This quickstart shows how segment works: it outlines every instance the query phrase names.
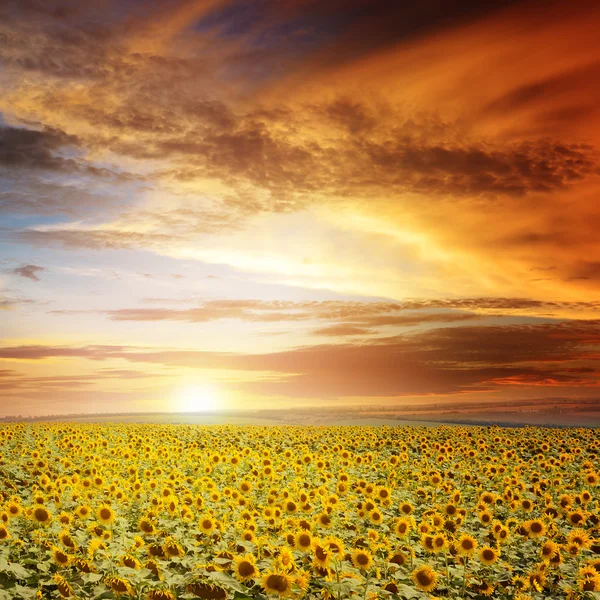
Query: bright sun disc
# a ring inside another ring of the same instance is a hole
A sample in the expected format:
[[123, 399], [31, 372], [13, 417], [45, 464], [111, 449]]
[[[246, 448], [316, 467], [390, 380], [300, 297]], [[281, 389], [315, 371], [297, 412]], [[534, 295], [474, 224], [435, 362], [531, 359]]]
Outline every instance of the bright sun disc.
[[209, 384], [200, 384], [198, 385], [190, 385], [183, 388], [176, 394], [176, 399], [178, 410], [182, 412], [198, 412], [213, 411], [219, 409], [219, 400], [215, 388]]

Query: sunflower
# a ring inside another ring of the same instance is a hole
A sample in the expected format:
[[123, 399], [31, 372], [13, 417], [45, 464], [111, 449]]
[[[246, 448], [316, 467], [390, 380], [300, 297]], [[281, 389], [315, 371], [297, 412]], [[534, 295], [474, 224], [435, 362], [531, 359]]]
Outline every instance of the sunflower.
[[269, 571], [261, 579], [260, 584], [267, 594], [272, 593], [276, 594], [281, 597], [287, 597], [292, 595], [292, 588], [293, 578], [285, 572]]
[[485, 510], [480, 513], [479, 514], [479, 518], [482, 524], [487, 525], [488, 525], [492, 522], [493, 518], [493, 516], [491, 512], [487, 510]]
[[377, 525], [381, 524], [383, 521], [383, 513], [376, 508], [372, 510], [368, 513], [368, 515], [369, 521], [374, 524]]
[[324, 528], [330, 528], [332, 525], [332, 521], [330, 516], [326, 512], [319, 514], [316, 520], [318, 525], [319, 525]]
[[63, 512], [61, 512], [58, 516], [58, 521], [61, 525], [65, 526], [69, 526], [70, 525], [72, 521], [72, 517], [69, 513]]
[[5, 525], [0, 525], [0, 542], [8, 540], [11, 538], [10, 532], [8, 530]]
[[429, 552], [433, 553], [434, 549], [433, 544], [434, 536], [429, 534], [423, 534], [420, 539], [422, 546]]
[[588, 549], [591, 545], [591, 539], [589, 534], [585, 530], [581, 529], [575, 529], [570, 531], [567, 537], [568, 544], [575, 544], [581, 548]]
[[600, 575], [596, 575], [592, 577], [587, 577], [583, 578], [578, 581], [578, 587], [581, 591], [588, 592], [596, 592], [600, 591]]
[[443, 533], [438, 533], [433, 536], [432, 543], [433, 553], [440, 553], [445, 551], [448, 549], [449, 545], [448, 539], [446, 537]]
[[173, 537], [169, 536], [164, 540], [163, 547], [165, 556], [171, 558], [184, 556], [185, 552], [183, 548]]
[[243, 582], [259, 577], [260, 573], [256, 566], [256, 559], [254, 555], [250, 553], [244, 554], [246, 555], [234, 557], [233, 562], [235, 566], [234, 569], [234, 576], [238, 581]]
[[98, 519], [102, 524], [108, 525], [113, 524], [116, 516], [115, 512], [111, 506], [106, 504], [102, 504], [97, 510], [96, 514]]
[[59, 533], [59, 540], [64, 546], [73, 550], [77, 550], [77, 545], [75, 541], [68, 530], [64, 530]]
[[141, 548], [145, 545], [145, 541], [144, 540], [141, 536], [137, 535], [134, 538], [134, 542], [132, 546], [131, 547], [132, 550], [136, 550]]
[[161, 580], [163, 579], [162, 574], [160, 570], [156, 561], [152, 559], [150, 559], [145, 563], [144, 567], [147, 569], [152, 572], [157, 579]]
[[151, 520], [146, 517], [141, 517], [138, 523], [138, 529], [143, 533], [149, 535], [155, 533], [155, 527]]
[[431, 592], [436, 588], [439, 576], [429, 565], [423, 565], [414, 570], [411, 574], [411, 578], [418, 590], [426, 592]]
[[98, 550], [106, 550], [106, 546], [102, 540], [98, 539], [93, 539], [89, 542], [87, 551], [90, 558], [94, 558], [95, 555]]
[[323, 541], [323, 543], [332, 554], [333, 555], [339, 557], [344, 555], [345, 551], [345, 545], [342, 539], [338, 537], [332, 536], [327, 536]]
[[529, 579], [521, 575], [514, 575], [511, 580], [512, 585], [514, 586], [516, 590], [525, 591], [530, 588], [530, 584]]
[[130, 554], [126, 554], [121, 557], [121, 564], [126, 567], [137, 570], [141, 568], [141, 564], [139, 560], [134, 556]]
[[577, 527], [585, 523], [586, 519], [586, 514], [582, 511], [573, 511], [568, 513], [567, 519], [571, 525]]
[[510, 537], [510, 533], [509, 529], [505, 526], [501, 526], [494, 532], [494, 536], [498, 544], [502, 544], [508, 542]]
[[331, 554], [326, 546], [319, 540], [314, 540], [312, 545], [314, 556], [313, 561], [316, 566], [324, 568], [328, 567], [331, 558]]
[[127, 595], [131, 596], [135, 593], [130, 583], [125, 579], [121, 577], [114, 576], [110, 576], [105, 579], [105, 583], [111, 590], [116, 596]]
[[579, 577], [581, 578], [585, 578], [594, 577], [598, 575], [598, 573], [595, 568], [589, 565], [587, 565], [579, 569]]
[[600, 559], [592, 559], [587, 561], [587, 566], [591, 566], [593, 568], [599, 573], [600, 573]]
[[275, 560], [274, 564], [277, 568], [288, 572], [292, 572], [296, 569], [296, 565], [294, 556], [290, 549], [286, 547], [282, 547], [279, 552]]
[[351, 560], [354, 566], [359, 569], [368, 570], [371, 566], [373, 562], [373, 558], [371, 553], [366, 549], [357, 548], [353, 551]]
[[571, 556], [576, 556], [580, 555], [581, 547], [578, 543], [571, 542], [566, 545], [566, 552]]
[[543, 572], [537, 570], [529, 573], [528, 577], [531, 587], [541, 593], [544, 588], [546, 584], [546, 577]]
[[479, 558], [482, 563], [486, 565], [490, 565], [494, 563], [498, 560], [499, 556], [498, 551], [494, 548], [490, 546], [485, 546], [480, 549], [479, 554]]
[[207, 535], [212, 533], [216, 528], [216, 523], [212, 517], [208, 516], [205, 516], [199, 520], [199, 527], [201, 531]]
[[228, 596], [227, 590], [220, 586], [211, 582], [200, 579], [192, 582], [186, 585], [186, 592], [192, 594], [205, 600], [226, 600]]
[[88, 519], [91, 515], [91, 510], [89, 506], [85, 505], [81, 505], [76, 508], [75, 512], [76, 516], [83, 520]]
[[7, 504], [6, 509], [7, 513], [9, 514], [11, 518], [18, 517], [21, 513], [22, 509], [21, 505], [18, 502], [12, 501]]
[[585, 477], [586, 482], [590, 485], [597, 485], [600, 480], [600, 477], [594, 472], [588, 472]]
[[51, 522], [52, 518], [50, 511], [44, 506], [38, 506], [33, 508], [31, 514], [32, 519], [36, 522], [42, 525], [47, 525]]
[[309, 572], [305, 570], [299, 570], [296, 576], [295, 581], [295, 585], [298, 586], [303, 594], [308, 590], [310, 582], [311, 576]]
[[520, 505], [522, 510], [526, 512], [528, 512], [532, 511], [534, 506], [532, 501], [526, 498], [521, 500]]
[[73, 560], [73, 563], [76, 569], [82, 573], [96, 573], [95, 568], [92, 563], [84, 559], [76, 556]]
[[310, 550], [313, 542], [312, 536], [310, 532], [305, 530], [303, 530], [296, 533], [294, 541], [294, 547], [298, 550], [306, 551]]
[[59, 592], [63, 597], [67, 598], [73, 596], [73, 592], [72, 588], [65, 578], [58, 574], [53, 575], [53, 580]]
[[176, 596], [170, 590], [166, 589], [155, 589], [149, 591], [146, 596], [146, 600], [176, 600]]
[[471, 588], [476, 592], [484, 596], [491, 596], [493, 593], [495, 588], [493, 584], [484, 580], [480, 584], [472, 585]]
[[52, 555], [54, 562], [63, 567], [65, 567], [69, 565], [71, 561], [71, 556], [64, 552], [58, 547], [54, 546], [52, 549]]
[[549, 561], [557, 555], [560, 549], [560, 547], [557, 543], [552, 540], [546, 540], [543, 544], [540, 551], [542, 559], [546, 561]]
[[421, 522], [418, 526], [418, 532], [423, 535], [427, 534], [431, 531], [431, 527], [428, 523], [424, 522]]
[[245, 529], [242, 533], [241, 537], [244, 541], [249, 542], [255, 542], [256, 540], [256, 536], [253, 530], [249, 529]]
[[399, 508], [401, 513], [407, 516], [411, 514], [414, 510], [414, 508], [412, 504], [408, 502], [402, 502]]
[[378, 489], [377, 494], [377, 495], [381, 501], [386, 501], [390, 498], [391, 494], [391, 490], [388, 488], [383, 486]]
[[546, 531], [546, 527], [542, 521], [538, 519], [531, 519], [522, 525], [528, 530], [530, 537], [534, 538], [538, 538], [544, 535]]
[[412, 524], [410, 520], [406, 518], [400, 518], [395, 521], [393, 528], [393, 531], [397, 536], [402, 538], [408, 534], [412, 528]]

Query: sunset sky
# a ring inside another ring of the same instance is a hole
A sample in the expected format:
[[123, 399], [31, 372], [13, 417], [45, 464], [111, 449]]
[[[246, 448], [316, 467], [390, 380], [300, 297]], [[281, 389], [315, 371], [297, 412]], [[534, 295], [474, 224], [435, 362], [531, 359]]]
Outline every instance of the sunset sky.
[[10, 0], [0, 3], [0, 416], [95, 412], [409, 404], [484, 400], [600, 397], [600, 3], [426, 0], [416, 3], [363, 0]]

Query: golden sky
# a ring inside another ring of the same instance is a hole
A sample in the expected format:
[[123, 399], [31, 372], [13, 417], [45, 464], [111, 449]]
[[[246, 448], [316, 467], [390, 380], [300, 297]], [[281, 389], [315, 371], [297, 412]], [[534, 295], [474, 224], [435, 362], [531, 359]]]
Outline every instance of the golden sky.
[[526, 2], [514, 0], [396, 3], [361, 0], [103, 0], [73, 1], [10, 0], [0, 5], [0, 416], [123, 411], [404, 404], [504, 399], [599, 398], [600, 318], [600, 5], [594, 2]]

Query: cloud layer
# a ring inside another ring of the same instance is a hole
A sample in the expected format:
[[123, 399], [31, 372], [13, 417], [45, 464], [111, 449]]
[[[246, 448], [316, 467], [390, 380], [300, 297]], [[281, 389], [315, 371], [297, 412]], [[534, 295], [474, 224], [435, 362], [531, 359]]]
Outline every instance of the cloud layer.
[[[471, 394], [510, 397], [550, 386], [569, 396], [587, 396], [597, 384], [597, 314], [600, 307], [600, 207], [600, 75], [597, 3], [523, 0], [454, 3], [428, 0], [415, 6], [354, 0], [265, 0], [250, 3], [239, 0], [95, 0], [84, 8], [72, 1], [7, 1], [0, 5], [0, 302], [3, 335], [0, 368], [2, 388], [12, 399], [28, 400], [33, 413], [60, 390], [68, 399], [120, 397], [119, 378], [132, 405], [152, 396], [156, 402], [190, 377], [215, 379], [235, 397], [325, 399]], [[154, 364], [165, 370], [154, 377], [149, 370]], [[52, 374], [50, 358], [61, 367]]]

